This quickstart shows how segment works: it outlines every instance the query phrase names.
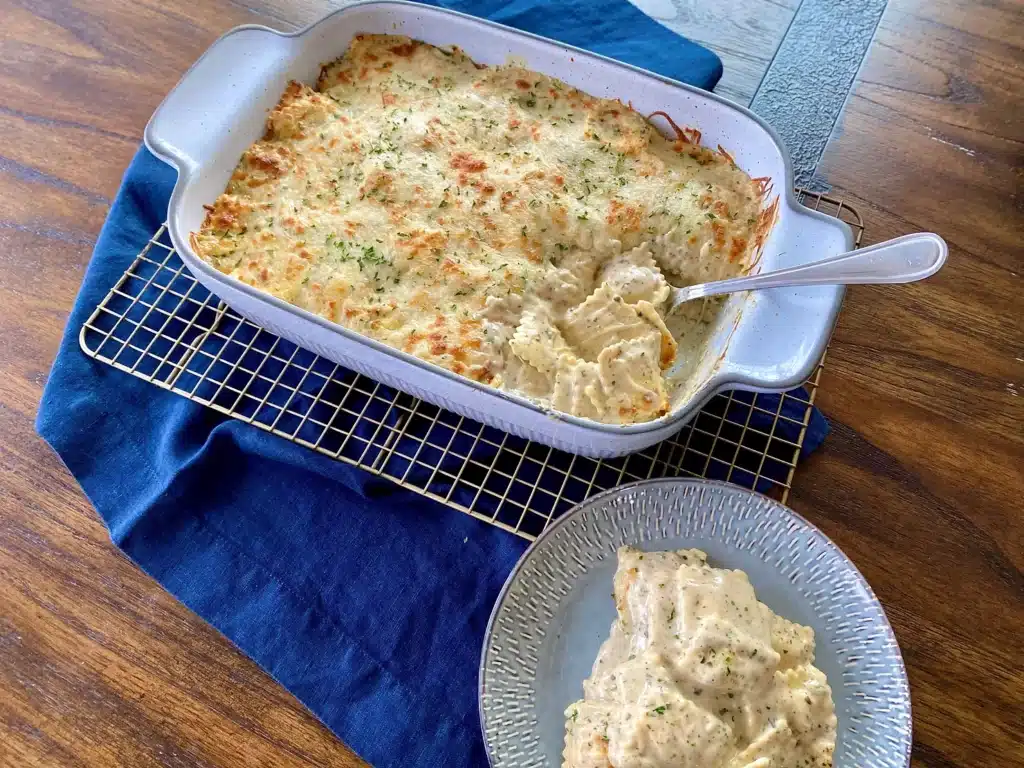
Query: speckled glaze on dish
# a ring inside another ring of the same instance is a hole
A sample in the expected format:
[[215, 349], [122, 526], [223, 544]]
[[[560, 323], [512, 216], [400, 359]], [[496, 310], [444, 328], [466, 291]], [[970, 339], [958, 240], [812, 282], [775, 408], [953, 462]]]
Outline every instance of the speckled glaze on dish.
[[760, 600], [784, 617], [812, 627], [816, 636], [816, 665], [829, 677], [839, 724], [834, 767], [906, 768], [909, 764], [912, 733], [909, 685], [898, 645], [881, 605], [858, 570], [826, 536], [797, 514], [767, 497], [725, 484], [707, 481], [657, 480], [631, 484], [594, 496], [557, 521], [529, 549], [510, 576], [493, 610], [483, 648], [480, 676], [480, 716], [490, 761], [493, 768], [519, 768], [560, 765], [564, 736], [564, 708], [577, 698], [616, 611], [610, 594], [618, 546], [629, 544], [651, 551], [695, 547], [705, 551], [715, 567], [740, 568], [748, 574]]

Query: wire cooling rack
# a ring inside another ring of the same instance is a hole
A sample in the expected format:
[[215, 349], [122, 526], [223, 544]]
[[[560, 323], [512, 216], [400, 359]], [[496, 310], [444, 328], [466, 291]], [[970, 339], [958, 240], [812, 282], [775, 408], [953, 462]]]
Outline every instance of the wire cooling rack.
[[[88, 319], [79, 334], [82, 349], [93, 358], [188, 399], [340, 461], [347, 462], [528, 539], [535, 538], [556, 517], [594, 493], [628, 482], [653, 477], [684, 476], [717, 478], [773, 494], [785, 502], [811, 421], [821, 364], [804, 387], [779, 396], [732, 392], [718, 394], [681, 432], [659, 444], [619, 459], [596, 460], [568, 454], [513, 436], [443, 410], [346, 369], [250, 323], [202, 287], [185, 268], [161, 226]], [[803, 203], [850, 223], [858, 246], [864, 229], [860, 215], [841, 200], [800, 191]]]

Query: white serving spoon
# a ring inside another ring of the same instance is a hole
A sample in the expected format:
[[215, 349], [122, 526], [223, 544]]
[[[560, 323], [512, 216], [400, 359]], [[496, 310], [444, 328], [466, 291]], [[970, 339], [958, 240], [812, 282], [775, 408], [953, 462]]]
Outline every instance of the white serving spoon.
[[800, 266], [749, 276], [693, 285], [682, 288], [673, 287], [668, 312], [672, 313], [682, 304], [693, 299], [742, 291], [782, 287], [828, 284], [886, 284], [915, 282], [935, 274], [945, 263], [948, 253], [947, 243], [934, 233], [919, 233], [900, 237], [823, 260]]

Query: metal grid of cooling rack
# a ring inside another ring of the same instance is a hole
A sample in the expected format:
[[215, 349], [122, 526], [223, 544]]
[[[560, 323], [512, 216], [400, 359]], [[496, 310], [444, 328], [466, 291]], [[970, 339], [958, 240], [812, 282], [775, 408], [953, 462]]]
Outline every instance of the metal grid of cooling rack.
[[[205, 290], [185, 268], [161, 226], [80, 330], [80, 346], [91, 357], [178, 395], [330, 457], [358, 467], [528, 539], [535, 538], [555, 517], [595, 493], [626, 482], [654, 477], [683, 476], [716, 478], [768, 492], [785, 502], [812, 417], [821, 364], [804, 387], [780, 396], [733, 392], [717, 395], [679, 434], [645, 450], [619, 459], [596, 460], [565, 453], [518, 438], [443, 410], [346, 369], [250, 323]], [[849, 222], [859, 245], [863, 230], [861, 216], [843, 201], [802, 191], [803, 203]]]

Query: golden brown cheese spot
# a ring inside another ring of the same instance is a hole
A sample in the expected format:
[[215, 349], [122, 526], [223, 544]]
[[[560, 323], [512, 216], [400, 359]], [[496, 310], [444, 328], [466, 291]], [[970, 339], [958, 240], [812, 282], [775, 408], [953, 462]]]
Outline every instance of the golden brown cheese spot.
[[448, 234], [443, 230], [424, 230], [418, 229], [410, 233], [403, 233], [404, 236], [397, 241], [398, 248], [410, 259], [414, 260], [428, 253], [441, 253], [448, 243]]
[[383, 200], [386, 197], [381, 193], [385, 193], [392, 183], [393, 179], [392, 175], [383, 171], [375, 171], [368, 177], [366, 182], [359, 187], [360, 198], [373, 197]]
[[459, 152], [454, 155], [450, 161], [450, 166], [453, 168], [474, 173], [481, 172], [487, 168], [486, 162], [473, 156], [469, 153], [465, 152]]
[[468, 368], [468, 375], [475, 380], [485, 384], [490, 384], [494, 379], [495, 376], [489, 363], [482, 365], [473, 365]]
[[302, 127], [307, 125], [312, 127], [323, 122], [332, 111], [327, 101], [309, 87], [291, 80], [280, 102], [268, 117], [265, 139], [275, 139], [298, 138], [303, 136]]
[[734, 237], [732, 239], [729, 254], [729, 258], [730, 262], [735, 262], [741, 259], [747, 251], [748, 245], [747, 239], [742, 237]]
[[233, 195], [225, 195], [218, 196], [214, 204], [206, 207], [207, 213], [203, 226], [203, 230], [211, 230], [215, 232], [240, 233], [247, 231], [245, 220], [252, 209], [252, 205]]
[[609, 204], [606, 222], [616, 230], [624, 233], [639, 230], [643, 216], [643, 210], [638, 206], [632, 204], [624, 203], [614, 198]]
[[725, 247], [726, 228], [721, 222], [716, 219], [711, 222], [711, 227], [713, 234], [713, 242], [714, 246], [717, 250], [721, 250]]
[[445, 337], [439, 333], [432, 333], [427, 337], [430, 342], [430, 351], [433, 356], [441, 356], [447, 351], [447, 347], [445, 343]]
[[242, 162], [248, 164], [251, 168], [261, 171], [274, 178], [278, 178], [285, 173], [288, 167], [286, 160], [289, 154], [286, 148], [281, 147], [273, 148], [261, 143], [257, 143], [243, 154]]
[[398, 56], [408, 58], [412, 56], [420, 45], [418, 41], [412, 40], [409, 42], [404, 44], [393, 46], [389, 48], [390, 52]]

